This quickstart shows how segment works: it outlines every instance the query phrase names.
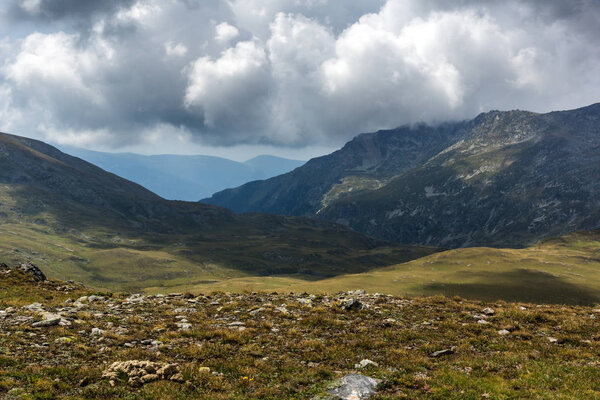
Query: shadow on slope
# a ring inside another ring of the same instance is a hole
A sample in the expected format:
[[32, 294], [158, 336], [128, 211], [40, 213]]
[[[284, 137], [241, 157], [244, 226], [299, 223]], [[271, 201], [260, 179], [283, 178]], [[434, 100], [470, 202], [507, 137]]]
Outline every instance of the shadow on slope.
[[490, 300], [488, 301], [498, 300], [537, 303], [583, 305], [592, 305], [600, 302], [600, 297], [597, 292], [588, 289], [568, 282], [562, 278], [548, 273], [526, 269], [517, 270], [498, 273], [488, 272], [475, 272], [471, 275], [489, 283], [434, 283], [422, 286], [422, 290], [425, 295], [440, 294], [448, 296], [458, 296], [469, 299]]

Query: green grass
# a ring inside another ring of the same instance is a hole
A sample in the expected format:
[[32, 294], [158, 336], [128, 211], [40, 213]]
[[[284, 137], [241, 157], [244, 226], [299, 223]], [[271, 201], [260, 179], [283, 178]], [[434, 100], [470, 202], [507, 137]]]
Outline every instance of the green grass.
[[[346, 374], [358, 372], [353, 365], [366, 358], [378, 363], [359, 372], [382, 380], [374, 399], [600, 399], [600, 371], [598, 367], [600, 319], [591, 307], [476, 301], [444, 297], [407, 298], [369, 295], [357, 296], [368, 308], [354, 312], [343, 311], [339, 306], [340, 295], [324, 295], [313, 298], [310, 306], [297, 301], [308, 296], [258, 293], [236, 294], [215, 293], [188, 301], [189, 297], [147, 299], [144, 304], [123, 304], [123, 296], [114, 293], [106, 302], [91, 303], [74, 314], [72, 326], [36, 329], [18, 319], [36, 314], [23, 308], [0, 320], [0, 399], [15, 388], [23, 399], [294, 399], [309, 399], [325, 390], [329, 382]], [[100, 375], [112, 362], [132, 359], [174, 363], [182, 367], [185, 383], [158, 381], [136, 389], [118, 381], [113, 388]], [[17, 273], [0, 275], [0, 308], [39, 300], [50, 312], [66, 306], [62, 302], [66, 296], [73, 298], [82, 294], [81, 290], [65, 293], [57, 285], [29, 282]], [[479, 324], [473, 316], [490, 305], [496, 310], [487, 325]], [[175, 324], [178, 315], [185, 315], [192, 325], [191, 330], [179, 331]], [[430, 353], [454, 347], [455, 353], [435, 358]], [[156, 350], [140, 343], [145, 339], [161, 341]], [[89, 334], [94, 326], [106, 330], [100, 339]], [[246, 329], [242, 331], [228, 326], [232, 321], [241, 321]], [[209, 367], [216, 375], [202, 372], [200, 367]], [[288, 313], [281, 313], [275, 307], [286, 305]], [[498, 334], [501, 328], [511, 332], [504, 336]], [[64, 336], [71, 340], [55, 342]]]
[[319, 293], [328, 293], [346, 290], [364, 289], [371, 293], [381, 293], [405, 296], [455, 295], [470, 299], [518, 301], [547, 303], [592, 304], [600, 301], [600, 232], [579, 232], [563, 238], [550, 240], [539, 245], [524, 249], [469, 248], [451, 250], [434, 254], [401, 264], [376, 269], [362, 273], [342, 275], [331, 278], [311, 281], [301, 276], [249, 277], [237, 278], [198, 285], [185, 285], [183, 289], [204, 292], [215, 290], [250, 291], [257, 290], [272, 290]]

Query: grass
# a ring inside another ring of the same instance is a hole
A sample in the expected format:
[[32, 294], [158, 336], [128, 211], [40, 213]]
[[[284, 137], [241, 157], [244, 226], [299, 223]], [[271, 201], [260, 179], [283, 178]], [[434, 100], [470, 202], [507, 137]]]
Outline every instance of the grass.
[[[252, 293], [231, 295], [220, 292], [204, 296], [178, 296], [166, 298], [147, 298], [141, 303], [124, 303], [124, 297], [116, 293], [104, 301], [90, 303], [71, 314], [72, 326], [33, 329], [26, 318], [37, 318], [34, 312], [22, 308], [0, 320], [0, 399], [10, 393], [20, 399], [309, 399], [323, 392], [331, 381], [348, 373], [359, 372], [381, 380], [375, 399], [565, 399], [600, 398], [600, 372], [598, 360], [600, 353], [600, 315], [591, 307], [475, 301], [437, 296], [416, 298], [352, 294], [313, 296], [308, 304], [298, 301], [309, 295]], [[68, 306], [62, 299], [80, 296], [81, 291], [64, 292], [62, 283], [40, 285], [14, 273], [0, 276], [0, 308], [38, 300], [51, 312]], [[177, 363], [182, 369], [185, 383], [158, 381], [134, 389], [121, 380], [113, 387], [100, 375], [112, 362], [132, 359]], [[349, 296], [357, 297], [367, 307], [352, 313], [339, 308], [340, 299]], [[492, 307], [496, 311], [485, 326], [477, 321], [483, 307]], [[379, 364], [357, 371], [353, 365], [366, 358]], [[177, 329], [178, 316], [184, 316], [193, 326], [188, 330]], [[431, 356], [432, 352], [453, 347], [454, 353], [438, 357]], [[95, 326], [106, 332], [100, 337], [89, 334]], [[143, 344], [141, 340], [157, 340], [161, 343], [155, 347]], [[235, 321], [243, 324], [244, 330], [229, 325]], [[497, 334], [500, 329], [511, 331], [506, 335]], [[210, 367], [210, 374], [201, 367]], [[286, 312], [278, 310], [284, 304]]]
[[568, 304], [593, 304], [600, 301], [600, 231], [575, 233], [560, 239], [554, 239], [526, 249], [467, 248], [440, 252], [404, 263], [356, 274], [347, 274], [326, 279], [310, 280], [303, 276], [243, 277], [196, 285], [184, 285], [178, 289], [205, 292], [216, 290], [248, 291], [269, 290], [320, 293], [362, 289], [372, 293], [376, 292], [404, 296], [429, 296], [433, 295], [458, 296], [466, 298], [492, 301], [497, 300]]

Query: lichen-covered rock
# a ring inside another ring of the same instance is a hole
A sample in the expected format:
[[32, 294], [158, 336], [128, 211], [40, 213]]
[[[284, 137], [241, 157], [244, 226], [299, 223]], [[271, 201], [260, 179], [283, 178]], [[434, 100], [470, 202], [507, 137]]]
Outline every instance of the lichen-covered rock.
[[111, 385], [114, 386], [124, 373], [128, 379], [128, 384], [134, 387], [138, 387], [144, 384], [158, 380], [167, 380], [181, 382], [184, 380], [178, 365], [174, 364], [163, 363], [139, 360], [128, 360], [130, 361], [115, 362], [103, 372], [102, 377], [108, 379]]

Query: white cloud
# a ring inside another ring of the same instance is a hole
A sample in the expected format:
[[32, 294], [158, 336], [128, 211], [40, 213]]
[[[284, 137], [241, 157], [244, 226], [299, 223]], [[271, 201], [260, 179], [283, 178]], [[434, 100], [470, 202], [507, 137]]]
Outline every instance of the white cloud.
[[[214, 145], [271, 144], [280, 146], [339, 145], [357, 133], [415, 122], [469, 118], [484, 110], [517, 108], [544, 111], [577, 107], [599, 101], [600, 85], [600, 4], [587, 1], [566, 2], [547, 0], [516, 1], [362, 0], [335, 2], [324, 0], [220, 0], [210, 1], [116, 0], [110, 6], [62, 0], [55, 2], [10, 0], [26, 13], [37, 15], [18, 20], [18, 15], [0, 15], [10, 26], [2, 30], [15, 35], [0, 40], [0, 113], [2, 124], [31, 135], [61, 135], [74, 142], [79, 131], [86, 142], [112, 143], [116, 146], [143, 144], [159, 129], [169, 136], [184, 131], [189, 141]], [[41, 33], [32, 31], [32, 21], [39, 26]]]
[[266, 54], [264, 49], [255, 41], [243, 41], [223, 51], [219, 58], [201, 57], [193, 63], [189, 76], [189, 85], [186, 90], [185, 97], [185, 105], [189, 108], [198, 108], [203, 115], [205, 125], [210, 129], [219, 128], [221, 124], [239, 133], [246, 127], [255, 128], [260, 121], [268, 112], [262, 105], [262, 100], [266, 93], [266, 85], [269, 81], [269, 74]]
[[222, 22], [215, 27], [215, 39], [220, 42], [227, 42], [235, 38], [239, 35], [239, 31], [236, 27], [231, 25], [226, 22]]
[[184, 44], [180, 43], [167, 42], [165, 45], [165, 51], [167, 55], [172, 56], [176, 56], [181, 57], [186, 55], [188, 51], [187, 47]]
[[103, 53], [99, 54], [92, 49], [80, 51], [76, 48], [77, 35], [72, 35], [61, 32], [51, 34], [34, 33], [26, 37], [21, 46], [20, 51], [13, 63], [8, 64], [5, 76], [19, 88], [26, 90], [30, 90], [37, 95], [43, 94], [43, 98], [31, 99], [37, 101], [41, 100], [51, 102], [54, 95], [61, 93], [87, 100], [96, 105], [102, 104], [103, 100], [100, 91], [92, 85], [89, 78], [93, 77], [97, 72], [97, 66], [101, 59], [109, 60], [111, 53], [103, 47]]

